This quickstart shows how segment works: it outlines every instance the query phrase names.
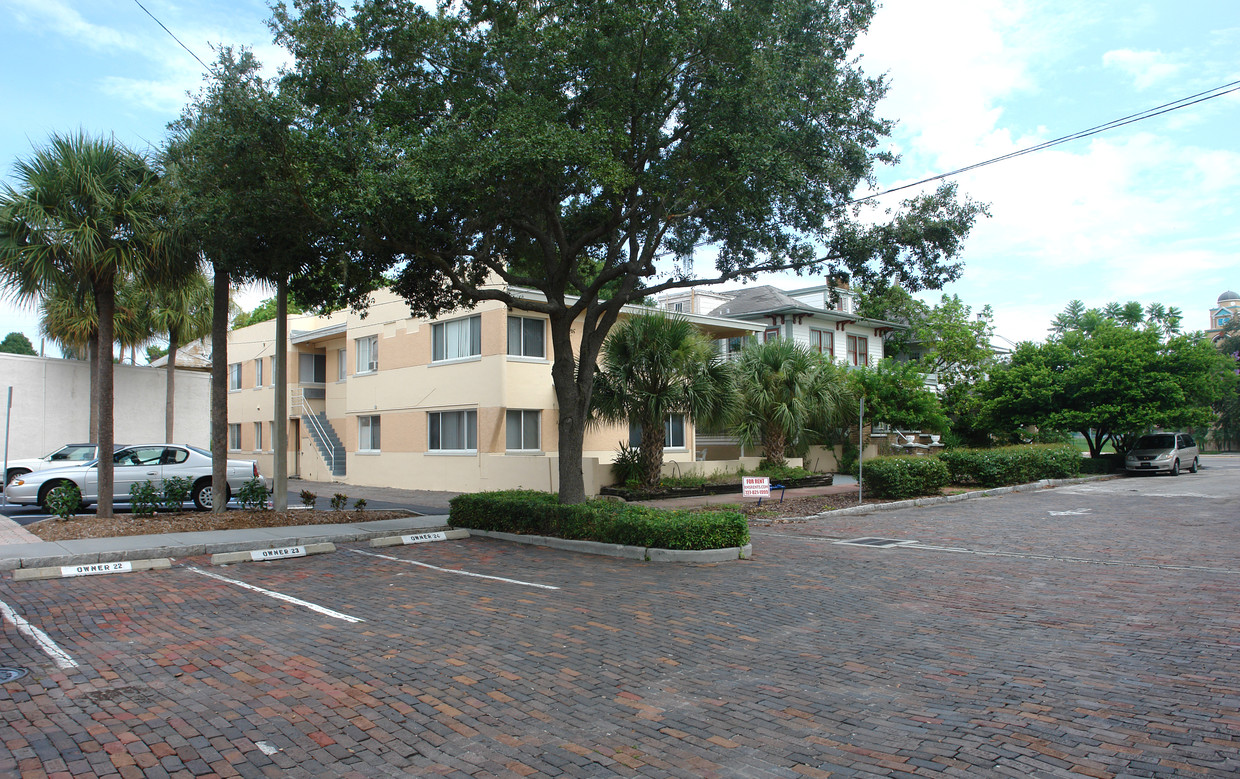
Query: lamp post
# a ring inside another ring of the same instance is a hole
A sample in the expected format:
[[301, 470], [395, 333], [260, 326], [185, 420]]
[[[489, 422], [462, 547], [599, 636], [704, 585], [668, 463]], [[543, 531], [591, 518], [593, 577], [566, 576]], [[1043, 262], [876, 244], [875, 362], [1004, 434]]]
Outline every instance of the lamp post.
[[864, 438], [863, 434], [864, 426], [864, 395], [859, 400], [859, 418], [858, 477], [858, 503], [860, 504], [863, 499], [863, 468]]

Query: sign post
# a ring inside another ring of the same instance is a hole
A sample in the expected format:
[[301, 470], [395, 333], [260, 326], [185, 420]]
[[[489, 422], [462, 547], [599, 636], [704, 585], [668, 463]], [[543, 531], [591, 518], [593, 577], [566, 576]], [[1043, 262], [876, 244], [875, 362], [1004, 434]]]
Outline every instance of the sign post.
[[7, 486], [8, 476], [8, 471], [9, 437], [13, 389], [10, 385], [7, 389], [6, 415], [5, 424], [3, 475], [3, 484], [0, 484], [0, 503], [7, 506], [7, 496], [4, 490]]
[[859, 440], [858, 463], [858, 504], [862, 503], [863, 499], [863, 465], [862, 465], [864, 449], [864, 396], [860, 397], [859, 414]]

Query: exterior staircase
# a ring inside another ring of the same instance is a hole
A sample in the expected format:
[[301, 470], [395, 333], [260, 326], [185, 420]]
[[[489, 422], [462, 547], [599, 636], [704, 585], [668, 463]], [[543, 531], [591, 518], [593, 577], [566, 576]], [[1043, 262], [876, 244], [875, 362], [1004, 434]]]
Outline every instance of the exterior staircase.
[[324, 413], [303, 413], [301, 419], [305, 428], [309, 433], [325, 463], [334, 477], [343, 477], [346, 473], [345, 446]]

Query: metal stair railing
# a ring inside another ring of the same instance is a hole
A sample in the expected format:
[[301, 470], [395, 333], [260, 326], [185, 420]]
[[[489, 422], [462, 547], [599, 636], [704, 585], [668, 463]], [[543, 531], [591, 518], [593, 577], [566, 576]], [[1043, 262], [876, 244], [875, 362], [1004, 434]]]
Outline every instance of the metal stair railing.
[[299, 388], [294, 391], [292, 398], [292, 406], [295, 414], [308, 422], [321, 446], [328, 451], [330, 458], [327, 463], [332, 474], [336, 473], [340, 452], [332, 439], [332, 435], [324, 427], [318, 416], [305, 402], [304, 392]]

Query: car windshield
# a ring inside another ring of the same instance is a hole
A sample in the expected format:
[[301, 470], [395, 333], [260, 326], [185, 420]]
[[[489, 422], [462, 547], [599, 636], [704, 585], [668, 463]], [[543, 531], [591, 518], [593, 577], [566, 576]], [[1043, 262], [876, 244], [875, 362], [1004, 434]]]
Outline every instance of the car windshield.
[[92, 444], [84, 444], [72, 445], [67, 445], [52, 453], [46, 458], [50, 461], [83, 461], [95, 458], [95, 446]]
[[1172, 449], [1175, 445], [1175, 438], [1173, 434], [1158, 434], [1156, 435], [1147, 435], [1140, 438], [1135, 448], [1140, 449]]

